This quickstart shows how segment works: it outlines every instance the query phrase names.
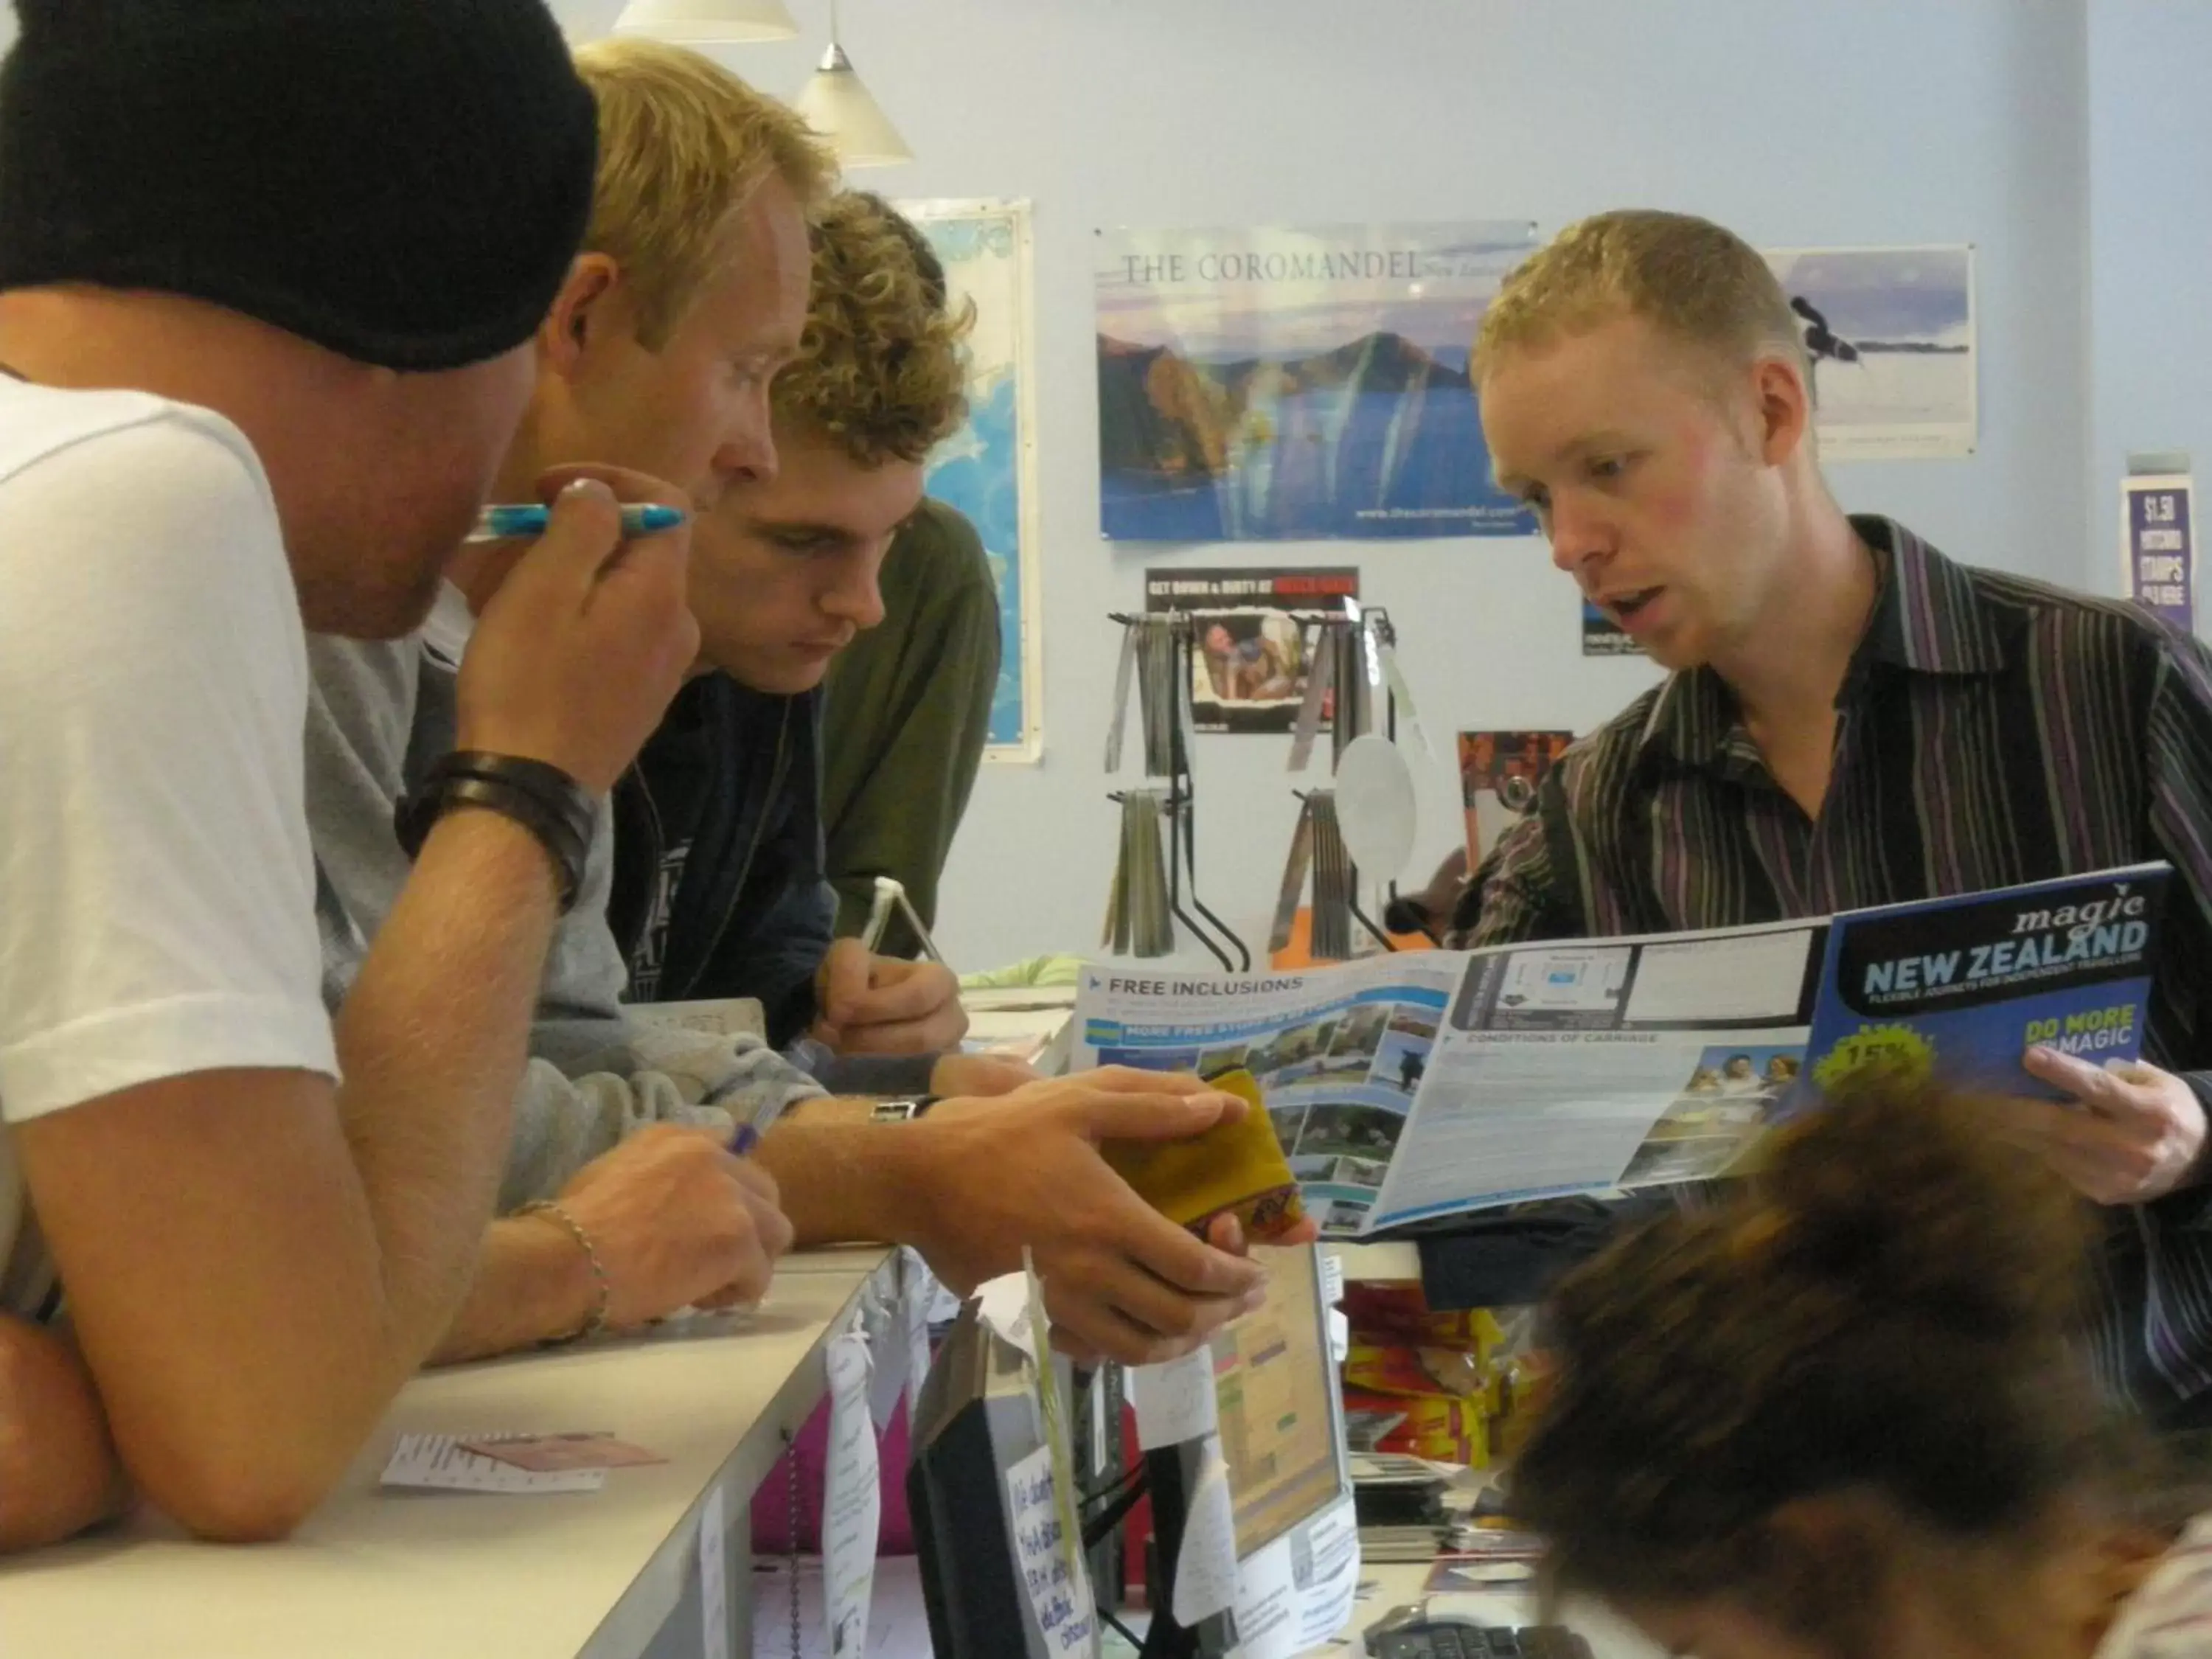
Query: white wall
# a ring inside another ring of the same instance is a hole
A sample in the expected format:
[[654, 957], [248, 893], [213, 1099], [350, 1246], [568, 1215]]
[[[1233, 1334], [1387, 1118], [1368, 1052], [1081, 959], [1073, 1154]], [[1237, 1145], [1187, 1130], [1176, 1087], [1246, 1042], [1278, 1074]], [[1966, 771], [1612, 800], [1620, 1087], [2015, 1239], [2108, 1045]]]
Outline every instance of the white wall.
[[[1106, 611], [1139, 605], [1147, 564], [1352, 561], [1401, 627], [1404, 660], [1430, 727], [1595, 724], [1650, 681], [1642, 664], [1583, 661], [1573, 592], [1534, 541], [1113, 550], [1098, 539], [1090, 284], [1093, 228], [1527, 216], [1546, 230], [1601, 207], [1645, 204], [1703, 211], [1766, 245], [1972, 240], [1979, 249], [1983, 444], [1972, 460], [1838, 468], [1846, 505], [1892, 510], [1959, 555], [2073, 582], [2112, 580], [2112, 484], [2122, 448], [2184, 445], [2212, 458], [2212, 410], [2198, 393], [2212, 331], [2193, 289], [2208, 266], [2212, 132], [2202, 83], [2212, 10], [2164, 0], [847, 0], [846, 43], [922, 160], [865, 180], [895, 195], [1019, 195], [1036, 204], [1048, 757], [1036, 769], [987, 769], [946, 880], [942, 938], [957, 962], [973, 966], [1096, 941], [1116, 826], [1099, 770], [1115, 644]], [[1265, 912], [1295, 814], [1279, 741], [1202, 738], [1203, 891], [1239, 919]], [[791, 0], [809, 39], [723, 54], [765, 90], [793, 92], [820, 52], [826, 0]], [[1424, 866], [1460, 833], [1449, 759], [1424, 779]], [[603, 33], [619, 0], [555, 0], [572, 35]], [[2087, 251], [2097, 232], [2094, 374]]]
[[[2087, 428], [2082, 278], [2085, 27], [2081, 7], [2002, 0], [1710, 0], [1660, 6], [1595, 0], [853, 0], [842, 15], [854, 58], [922, 159], [866, 181], [897, 195], [1020, 195], [1036, 204], [1048, 757], [1037, 769], [987, 769], [946, 879], [942, 936], [963, 965], [1096, 944], [1116, 829], [1099, 770], [1115, 641], [1105, 611], [1140, 605], [1142, 569], [1164, 562], [1354, 562], [1401, 625], [1405, 664], [1430, 726], [1595, 724], [1649, 683], [1644, 665], [1583, 661], [1572, 590], [1535, 541], [1114, 549], [1098, 540], [1090, 281], [1094, 228], [1528, 216], [1547, 230], [1589, 210], [1634, 203], [1698, 210], [1767, 245], [1972, 240], [1979, 249], [1984, 443], [1972, 460], [1838, 468], [1845, 502], [1893, 510], [1960, 555], [2076, 582], [2085, 578]], [[1237, 919], [1265, 912], [1295, 816], [1280, 742], [1216, 737], [1201, 740], [1202, 891]], [[794, 90], [820, 43], [732, 50], [725, 60], [769, 91]], [[1425, 866], [1460, 833], [1449, 763], [1423, 776]], [[562, 9], [580, 31], [605, 24], [615, 5], [576, 0]], [[793, 9], [818, 29], [820, 5], [797, 0]]]
[[[2093, 337], [2090, 520], [2094, 586], [2109, 593], [2120, 588], [2118, 483], [2129, 451], [2186, 451], [2201, 478], [2212, 470], [2212, 102], [2207, 96], [2206, 70], [2212, 63], [2212, 9], [2160, 0], [2095, 0], [2088, 33], [2090, 246], [2094, 254], [2089, 295]], [[2199, 633], [2207, 629], [2201, 601]]]

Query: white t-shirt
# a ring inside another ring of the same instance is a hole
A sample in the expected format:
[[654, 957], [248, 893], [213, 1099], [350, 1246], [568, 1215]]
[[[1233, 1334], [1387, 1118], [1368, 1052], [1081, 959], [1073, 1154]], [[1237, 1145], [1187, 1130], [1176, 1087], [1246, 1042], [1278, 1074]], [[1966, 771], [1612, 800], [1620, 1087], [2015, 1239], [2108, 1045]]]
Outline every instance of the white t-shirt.
[[213, 414], [138, 393], [56, 391], [0, 379], [0, 1308], [35, 1316], [49, 1308], [52, 1276], [27, 1206], [9, 1126], [149, 1081], [220, 1067], [299, 1068], [336, 1075], [332, 1036], [321, 1003], [301, 750], [307, 684], [302, 627], [271, 494], [256, 455], [238, 429]]
[[2096, 1659], [2201, 1659], [2212, 1650], [2212, 1515], [2198, 1516], [2128, 1601], [2097, 1650]]

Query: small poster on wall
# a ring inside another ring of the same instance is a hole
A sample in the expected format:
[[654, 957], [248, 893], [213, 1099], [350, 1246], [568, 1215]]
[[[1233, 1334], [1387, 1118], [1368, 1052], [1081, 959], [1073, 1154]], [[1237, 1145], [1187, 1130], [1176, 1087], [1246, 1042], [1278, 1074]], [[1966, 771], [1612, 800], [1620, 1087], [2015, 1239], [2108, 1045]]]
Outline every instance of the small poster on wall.
[[1973, 454], [1978, 439], [1978, 367], [1972, 247], [1947, 246], [1766, 250], [1765, 255], [1788, 296], [1813, 365], [1817, 427], [1822, 460], [1954, 458]]
[[1185, 611], [1194, 617], [1193, 714], [1198, 732], [1282, 735], [1291, 732], [1305, 694], [1316, 629], [1299, 623], [1299, 614], [1342, 613], [1344, 599], [1359, 595], [1359, 572], [1352, 568], [1156, 568], [1146, 574], [1146, 610], [1151, 612]]
[[1466, 819], [1468, 867], [1473, 870], [1512, 825], [1534, 808], [1542, 780], [1573, 740], [1573, 733], [1562, 730], [1461, 732], [1456, 740]]
[[1582, 603], [1582, 654], [1587, 657], [1638, 656], [1647, 654], [1643, 647], [1596, 604], [1585, 599]]
[[1532, 250], [1533, 225], [1517, 221], [1280, 228], [1100, 232], [1095, 271], [1103, 533], [1107, 538], [1174, 541], [1425, 538], [1532, 534], [1534, 521], [1522, 503], [1495, 488], [1469, 378], [1469, 356], [1480, 316], [1506, 273]]
[[2194, 582], [2193, 494], [2191, 477], [2184, 473], [2167, 472], [2128, 477], [2124, 482], [2123, 530], [2127, 591], [2130, 596], [2185, 634], [2194, 632]]

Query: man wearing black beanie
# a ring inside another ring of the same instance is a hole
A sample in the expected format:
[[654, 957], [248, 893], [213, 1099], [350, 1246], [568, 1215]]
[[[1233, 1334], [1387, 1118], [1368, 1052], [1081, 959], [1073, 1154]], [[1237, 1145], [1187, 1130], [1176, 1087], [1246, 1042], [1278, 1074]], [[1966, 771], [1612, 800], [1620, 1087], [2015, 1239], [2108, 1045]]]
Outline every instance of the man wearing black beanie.
[[[19, 0], [21, 40], [0, 72], [0, 1548], [62, 1537], [107, 1513], [128, 1483], [205, 1536], [281, 1534], [319, 1502], [449, 1322], [491, 1206], [546, 940], [574, 874], [572, 815], [611, 784], [658, 719], [695, 653], [680, 532], [623, 544], [613, 497], [683, 499], [637, 475], [542, 479], [555, 516], [480, 626], [461, 680], [461, 766], [418, 805], [419, 864], [334, 1029], [323, 1014], [301, 755], [307, 690], [302, 625], [372, 637], [414, 628], [482, 503], [531, 392], [530, 337], [582, 236], [596, 149], [593, 106], [538, 0]], [[754, 1274], [783, 1225], [763, 1196], [759, 1235], [732, 1255], [732, 1279]], [[46, 1328], [66, 1289], [72, 1337]]]

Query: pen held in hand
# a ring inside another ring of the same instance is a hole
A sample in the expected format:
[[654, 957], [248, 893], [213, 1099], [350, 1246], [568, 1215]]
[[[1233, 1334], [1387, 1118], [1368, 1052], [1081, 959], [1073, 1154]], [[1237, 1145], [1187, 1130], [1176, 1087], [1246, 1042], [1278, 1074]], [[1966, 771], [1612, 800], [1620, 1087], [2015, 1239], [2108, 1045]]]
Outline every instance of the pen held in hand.
[[[501, 504], [487, 506], [480, 512], [475, 528], [465, 540], [471, 544], [500, 540], [532, 538], [544, 534], [550, 521], [550, 508], [538, 504]], [[622, 530], [626, 539], [676, 529], [685, 522], [689, 515], [683, 508], [657, 504], [629, 504], [621, 507]]]
[[729, 1143], [728, 1149], [732, 1155], [742, 1158], [750, 1154], [757, 1146], [760, 1138], [758, 1131], [750, 1123], [738, 1125]]

